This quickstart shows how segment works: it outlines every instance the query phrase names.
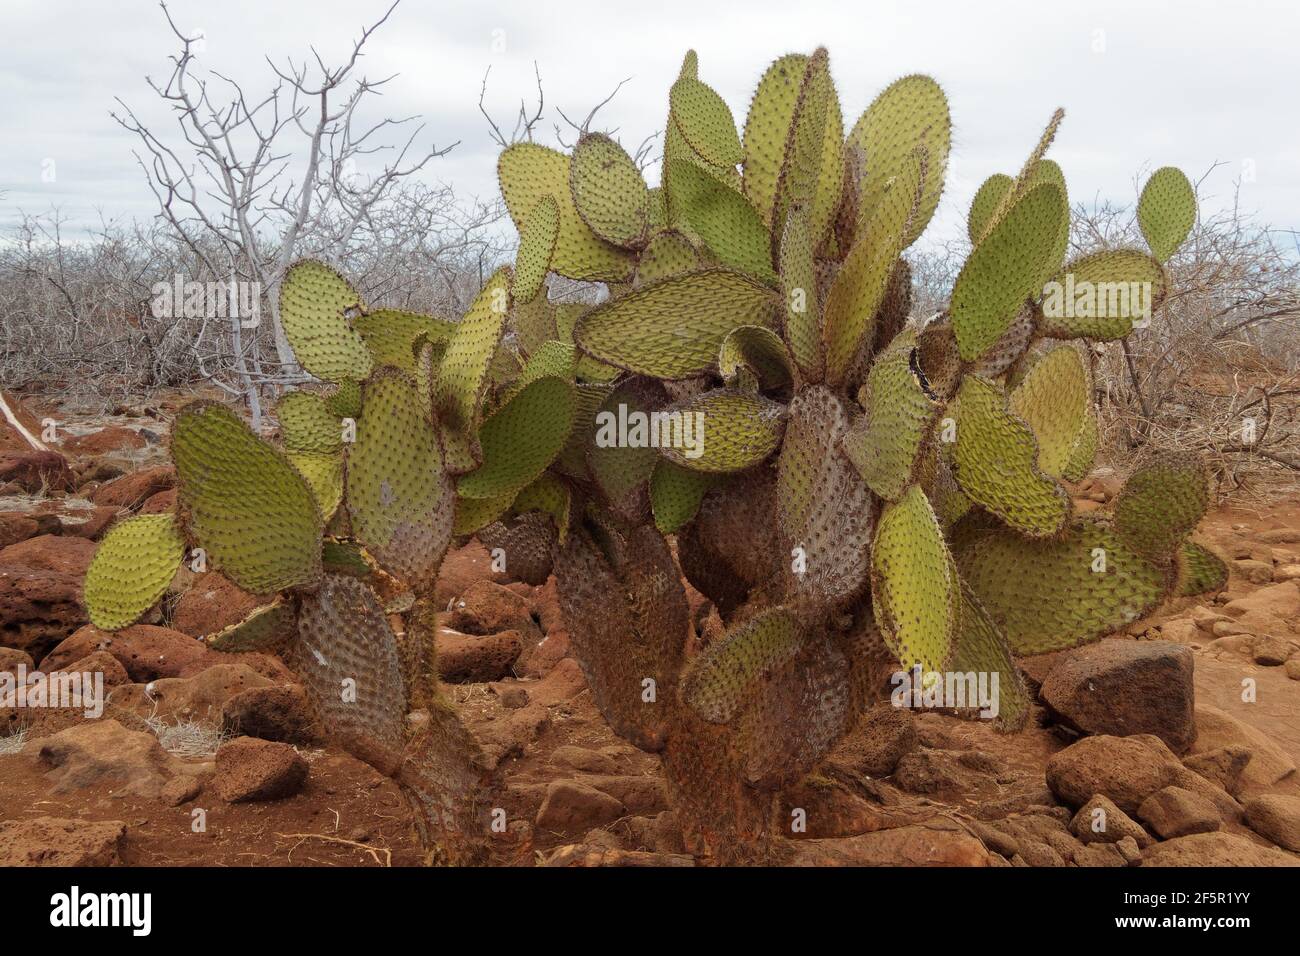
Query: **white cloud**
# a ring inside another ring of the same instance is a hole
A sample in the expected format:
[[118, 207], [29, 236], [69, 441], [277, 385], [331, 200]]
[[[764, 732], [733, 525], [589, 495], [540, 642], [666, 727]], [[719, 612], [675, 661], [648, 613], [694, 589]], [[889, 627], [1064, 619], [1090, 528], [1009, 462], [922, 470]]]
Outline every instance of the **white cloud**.
[[[1073, 196], [1131, 200], [1135, 173], [1171, 163], [1195, 176], [1220, 161], [1212, 202], [1227, 200], [1238, 171], [1251, 161], [1255, 178], [1243, 186], [1243, 204], [1281, 228], [1300, 227], [1300, 126], [1292, 100], [1300, 8], [1288, 2], [1129, 2], [1055, 3], [1038, 0], [977, 4], [958, 0], [857, 4], [754, 0], [742, 6], [675, 0], [631, 4], [597, 0], [463, 2], [405, 0], [367, 48], [364, 70], [373, 78], [399, 72], [379, 104], [392, 115], [423, 114], [426, 143], [461, 141], [455, 152], [428, 167], [429, 177], [452, 182], [464, 195], [495, 193], [495, 148], [477, 108], [480, 83], [489, 64], [488, 106], [495, 116], [508, 120], [522, 96], [532, 98], [534, 60], [543, 74], [549, 121], [560, 121], [553, 105], [582, 116], [623, 78], [632, 78], [601, 116], [630, 145], [663, 127], [668, 89], [687, 47], [699, 51], [702, 77], [720, 91], [741, 123], [752, 88], [768, 61], [783, 53], [826, 45], [849, 124], [889, 81], [907, 72], [928, 71], [947, 89], [955, 123], [948, 190], [933, 230], [939, 238], [959, 234], [969, 198], [985, 175], [1016, 171], [1054, 107], [1065, 106], [1068, 116], [1052, 153], [1065, 167]], [[97, 209], [114, 216], [150, 216], [151, 199], [132, 155], [133, 139], [107, 116], [119, 95], [161, 129], [174, 122], [144, 84], [144, 75], [165, 78], [174, 44], [160, 12], [152, 3], [104, 4], [90, 0], [6, 0], [6, 50], [0, 66], [0, 101], [6, 104], [0, 167], [0, 225], [56, 202], [79, 223], [94, 222]], [[303, 58], [314, 45], [329, 62], [345, 56], [362, 25], [382, 13], [382, 0], [174, 0], [170, 7], [180, 27], [206, 32], [202, 65], [242, 80], [251, 92], [268, 89], [271, 79], [263, 56]], [[43, 162], [54, 160], [56, 180], [42, 181]]]

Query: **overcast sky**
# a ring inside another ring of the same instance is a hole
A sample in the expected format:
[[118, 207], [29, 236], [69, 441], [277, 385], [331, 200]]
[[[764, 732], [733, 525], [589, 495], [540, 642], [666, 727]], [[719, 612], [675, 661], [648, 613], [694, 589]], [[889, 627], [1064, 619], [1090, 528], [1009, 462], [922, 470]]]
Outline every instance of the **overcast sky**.
[[[664, 125], [669, 87], [688, 47], [699, 51], [701, 77], [723, 95], [741, 125], [753, 87], [769, 62], [784, 53], [826, 46], [848, 126], [891, 80], [911, 72], [929, 72], [946, 88], [955, 126], [948, 184], [931, 237], [957, 236], [973, 191], [989, 173], [1016, 171], [1054, 107], [1065, 106], [1068, 115], [1051, 154], [1066, 170], [1072, 199], [1132, 200], [1136, 172], [1174, 163], [1195, 179], [1217, 161], [1226, 164], [1210, 181], [1209, 206], [1230, 199], [1235, 179], [1242, 179], [1242, 204], [1280, 228], [1300, 228], [1300, 110], [1297, 89], [1300, 5], [1293, 0], [1099, 0], [1095, 2], [934, 0], [822, 4], [801, 0], [751, 0], [733, 5], [697, 0], [530, 0], [405, 0], [368, 45], [363, 69], [371, 78], [400, 73], [374, 105], [389, 115], [423, 114], [426, 144], [461, 141], [453, 153], [427, 167], [429, 178], [450, 182], [462, 195], [495, 195], [495, 149], [477, 106], [483, 72], [491, 65], [487, 104], [493, 114], [508, 120], [521, 95], [533, 96], [535, 60], [545, 85], [548, 120], [560, 120], [550, 104], [582, 116], [626, 77], [630, 79], [596, 125], [616, 128], [629, 148]], [[146, 74], [165, 80], [176, 44], [157, 5], [147, 0], [0, 0], [0, 228], [12, 223], [19, 209], [37, 213], [56, 203], [76, 223], [153, 215], [152, 201], [132, 154], [133, 138], [108, 117], [117, 95], [171, 136], [175, 127], [144, 82]], [[360, 27], [381, 15], [389, 0], [172, 0], [170, 7], [180, 28], [206, 35], [199, 66], [241, 80], [249, 94], [269, 91], [273, 79], [263, 57], [301, 59], [313, 45], [328, 62], [345, 58]]]

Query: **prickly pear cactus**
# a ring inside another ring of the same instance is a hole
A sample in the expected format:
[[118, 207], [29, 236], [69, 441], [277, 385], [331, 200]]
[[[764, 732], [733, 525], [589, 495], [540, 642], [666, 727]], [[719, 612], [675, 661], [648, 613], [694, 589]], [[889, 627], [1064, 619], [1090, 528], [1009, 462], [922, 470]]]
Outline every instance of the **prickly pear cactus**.
[[[492, 779], [436, 683], [430, 589], [450, 540], [476, 534], [518, 579], [540, 584], [553, 572], [573, 646], [596, 702], [616, 733], [660, 756], [692, 849], [720, 860], [780, 858], [776, 796], [815, 768], [876, 696], [880, 668], [998, 675], [1000, 729], [1018, 729], [1030, 702], [1012, 656], [1070, 647], [1123, 626], [1172, 595], [1222, 585], [1224, 566], [1190, 537], [1210, 497], [1201, 465], [1185, 455], [1154, 459], [1135, 472], [1111, 513], [1076, 514], [1065, 485], [1090, 471], [1099, 437], [1084, 343], [1120, 339], [1160, 308], [1166, 266], [1195, 220], [1195, 196], [1178, 170], [1159, 169], [1143, 192], [1138, 219], [1150, 249], [1112, 249], [1066, 261], [1070, 217], [1063, 172], [1046, 154], [1064, 114], [1057, 112], [1018, 173], [992, 175], [977, 192], [967, 221], [972, 248], [943, 313], [909, 316], [911, 272], [903, 255], [932, 219], [943, 189], [952, 128], [944, 90], [928, 76], [906, 76], [886, 88], [847, 132], [825, 50], [780, 57], [760, 78], [742, 129], [689, 53], [670, 92], [661, 183], [652, 187], [616, 139], [584, 132], [569, 155], [528, 141], [507, 147], [497, 164], [501, 190], [520, 239], [515, 265], [497, 270], [459, 321], [369, 307], [348, 281], [320, 262], [295, 264], [282, 291], [284, 327], [303, 367], [325, 383], [281, 399], [279, 447], [250, 432], [233, 412], [201, 403], [182, 411], [173, 442], [181, 490], [176, 520], [125, 523], [107, 537], [86, 584], [94, 621], [121, 628], [150, 610], [188, 545], [267, 605], [208, 640], [224, 650], [277, 649], [296, 664], [336, 739], [404, 785], [445, 860], [477, 858]], [[606, 286], [599, 305], [549, 300], [549, 274]], [[697, 628], [682, 576], [716, 607], [723, 625]], [[340, 705], [337, 684], [351, 677], [358, 701]]]
[[[998, 674], [1000, 728], [1012, 732], [1028, 717], [1028, 696], [1012, 655], [1066, 648], [1122, 627], [1175, 592], [1215, 585], [1221, 565], [1189, 537], [1209, 501], [1205, 475], [1193, 459], [1156, 459], [1135, 473], [1110, 514], [1076, 515], [1064, 483], [1090, 471], [1099, 436], [1084, 342], [1123, 338], [1161, 305], [1165, 268], [1195, 219], [1195, 201], [1177, 170], [1160, 169], [1144, 192], [1138, 218], [1150, 249], [1115, 249], [1066, 262], [1070, 219], [1064, 173], [1046, 154], [1065, 114], [1056, 112], [1018, 174], [992, 176], [977, 193], [968, 218], [971, 250], [944, 312], [924, 320], [908, 315], [910, 272], [903, 255], [931, 220], [942, 192], [952, 126], [944, 92], [929, 76], [905, 76], [883, 91], [847, 133], [825, 50], [781, 57], [762, 75], [741, 130], [689, 53], [670, 93], [662, 181], [652, 188], [613, 138], [584, 134], [568, 158], [526, 143], [505, 152], [497, 170], [525, 251], [534, 256], [543, 196], [557, 203], [562, 228], [548, 270], [571, 279], [604, 279], [609, 297], [578, 312], [545, 299], [514, 303], [510, 322], [525, 370], [563, 343], [575, 345], [578, 361], [560, 373], [578, 395], [571, 433], [544, 475], [564, 504], [532, 528], [540, 499], [498, 487], [499, 464], [461, 477], [459, 492], [485, 537], [534, 565], [541, 546], [551, 543], [562, 609], [594, 698], [618, 734], [662, 756], [675, 802], [699, 850], [739, 859], [774, 834], [772, 794], [804, 776], [850, 728], [870, 698], [872, 666]], [[676, 569], [721, 612], [724, 630], [695, 633]], [[549, 433], [535, 411], [533, 444]], [[543, 456], [519, 443], [521, 462]]]

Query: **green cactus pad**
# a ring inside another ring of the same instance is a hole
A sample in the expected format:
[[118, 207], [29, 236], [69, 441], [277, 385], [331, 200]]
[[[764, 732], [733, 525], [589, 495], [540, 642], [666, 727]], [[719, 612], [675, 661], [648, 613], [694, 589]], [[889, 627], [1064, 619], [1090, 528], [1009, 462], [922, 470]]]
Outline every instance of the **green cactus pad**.
[[[665, 409], [659, 419], [660, 451], [664, 458], [688, 469], [714, 473], [735, 472], [754, 466], [774, 452], [781, 443], [785, 407], [760, 395], [728, 389], [717, 389], [699, 395]], [[688, 439], [690, 448], [681, 444]]]
[[1091, 390], [1087, 371], [1077, 350], [1069, 346], [1060, 346], [1049, 352], [1036, 362], [1008, 398], [1009, 410], [1029, 425], [1039, 445], [1038, 469], [1051, 477], [1063, 477], [1091, 414]]
[[1086, 338], [1105, 341], [1124, 338], [1156, 309], [1165, 295], [1166, 283], [1162, 266], [1148, 255], [1134, 250], [1110, 250], [1087, 255], [1068, 264], [1045, 289], [1041, 309], [1041, 332], [1052, 338]]
[[716, 179], [698, 165], [681, 159], [673, 159], [666, 168], [665, 179], [674, 204], [694, 232], [723, 264], [770, 282], [775, 280], [771, 259], [771, 246], [769, 232], [758, 212], [741, 193]]
[[1062, 216], [1067, 214], [1060, 189], [1052, 183], [1042, 183], [1028, 190], [991, 228], [987, 236], [974, 248], [955, 282], [950, 303], [950, 311], [962, 359], [970, 361], [976, 360], [997, 343], [1019, 313], [1028, 298], [1038, 294], [1054, 248]]
[[778, 184], [785, 159], [787, 142], [799, 99], [801, 85], [807, 70], [809, 57], [802, 54], [789, 54], [773, 62], [761, 79], [751, 101], [744, 129], [744, 193], [770, 226], [776, 202]]
[[1156, 262], [1165, 263], [1186, 239], [1196, 221], [1197, 203], [1195, 191], [1185, 174], [1175, 167], [1162, 167], [1153, 173], [1142, 190], [1138, 205], [1137, 215], [1139, 226]]
[[1115, 530], [1132, 550], [1157, 563], [1165, 564], [1174, 558], [1181, 543], [1206, 513], [1210, 498], [1209, 482], [1204, 465], [1196, 454], [1185, 452], [1163, 452], [1131, 473], [1114, 506]]
[[903, 249], [911, 244], [925, 229], [933, 215], [942, 191], [950, 147], [951, 123], [946, 98], [940, 86], [929, 76], [911, 75], [899, 79], [881, 92], [858, 120], [847, 139], [848, 145], [862, 150], [867, 159], [867, 169], [860, 202], [861, 222], [871, 216], [889, 188], [890, 180], [904, 173], [916, 146], [925, 145], [929, 167], [917, 213], [912, 219], [903, 238]]
[[349, 455], [347, 473], [347, 505], [356, 536], [386, 569], [416, 591], [431, 588], [452, 533], [455, 499], [451, 483], [445, 471], [436, 432], [423, 413], [411, 378], [397, 369], [382, 369], [365, 385], [364, 413], [358, 425], [356, 441]]
[[919, 485], [912, 485], [897, 501], [887, 504], [881, 513], [872, 550], [872, 584], [874, 616], [887, 643], [905, 669], [920, 664], [924, 672], [942, 670], [950, 657], [959, 616], [959, 581], [954, 577], [952, 561], [936, 516]]
[[723, 379], [729, 383], [744, 369], [751, 371], [762, 389], [778, 389], [789, 386], [793, 380], [792, 361], [784, 343], [776, 333], [767, 328], [759, 326], [742, 326], [729, 333], [720, 347], [718, 367]]
[[361, 337], [349, 322], [347, 312], [365, 308], [358, 293], [342, 276], [325, 264], [314, 260], [299, 260], [288, 269], [281, 285], [279, 307], [282, 326], [300, 364], [309, 372], [324, 381], [335, 382], [345, 378], [360, 380], [368, 375], [372, 366], [370, 354]]
[[337, 383], [332, 391], [325, 396], [326, 409], [338, 418], [358, 418], [361, 413], [361, 390], [360, 381], [353, 379], [343, 379]]
[[1055, 161], [1041, 158], [1035, 166], [1031, 177], [1030, 186], [1048, 182], [1058, 187], [1061, 193], [1064, 214], [1060, 217], [1055, 240], [1048, 253], [1042, 278], [1044, 282], [1060, 269], [1069, 246], [1070, 224], [1068, 189], [1062, 169]]
[[515, 301], [512, 319], [519, 346], [525, 354], [532, 356], [545, 342], [561, 338], [556, 322], [557, 308], [545, 295], [539, 295], [528, 302]]
[[213, 650], [234, 653], [257, 652], [274, 652], [281, 647], [295, 634], [296, 610], [291, 602], [278, 599], [273, 603], [256, 608], [242, 620], [204, 638], [205, 643]]
[[385, 773], [393, 773], [401, 761], [406, 732], [407, 695], [397, 638], [391, 629], [381, 601], [369, 586], [349, 576], [326, 574], [317, 592], [304, 596], [298, 618], [298, 640], [290, 643], [286, 662], [298, 676], [330, 736], [348, 752]]
[[690, 626], [688, 605], [672, 554], [663, 537], [651, 526], [637, 527], [614, 551], [623, 555], [616, 565], [585, 528], [574, 528], [554, 561], [560, 608], [594, 701], [615, 732], [643, 750], [659, 751], [666, 741], [676, 703], [678, 674]]
[[344, 465], [342, 449], [333, 452], [289, 451], [285, 453], [288, 460], [307, 482], [312, 491], [324, 522], [328, 522], [333, 516], [341, 503], [344, 491], [343, 475]]
[[550, 377], [563, 379], [567, 382], [573, 382], [577, 370], [578, 356], [575, 346], [566, 341], [552, 340], [542, 344], [527, 361], [517, 377], [506, 386], [499, 396], [497, 402], [498, 409], [508, 403], [529, 385], [543, 378]]
[[800, 605], [824, 609], [841, 605], [864, 592], [868, 581], [868, 564], [875, 509], [867, 486], [838, 446], [849, 428], [848, 416], [840, 399], [827, 387], [818, 385], [801, 390], [789, 405], [789, 418], [777, 463], [777, 495], [787, 571], [787, 592]]
[[834, 219], [839, 211], [845, 186], [844, 123], [840, 101], [832, 80], [828, 76], [829, 90], [827, 96], [826, 116], [823, 132], [823, 143], [817, 182], [810, 209], [810, 234], [815, 246], [820, 247], [827, 238]]
[[711, 474], [681, 467], [662, 457], [655, 465], [650, 481], [649, 492], [652, 511], [656, 527], [664, 534], [673, 534], [696, 515], [704, 495], [712, 485], [713, 479]]
[[395, 309], [381, 309], [359, 316], [354, 322], [354, 327], [361, 336], [371, 354], [375, 368], [386, 365], [397, 367], [409, 372], [415, 372], [416, 343], [421, 339], [432, 343], [439, 355], [445, 348], [456, 328], [456, 323], [431, 315]]
[[644, 245], [649, 226], [649, 192], [641, 173], [632, 159], [618, 143], [603, 134], [586, 133], [582, 136], [574, 148], [570, 172], [570, 184], [575, 206], [579, 214], [592, 231], [606, 241], [625, 248], [636, 249]]
[[1074, 482], [1080, 481], [1090, 473], [1093, 467], [1100, 440], [1099, 425], [1096, 410], [1090, 403], [1085, 414], [1084, 421], [1061, 476], [1066, 480]]
[[980, 187], [972, 202], [967, 221], [968, 236], [972, 244], [976, 244], [984, 236], [1013, 185], [1014, 181], [1010, 175], [999, 173], [988, 177]]
[[487, 386], [489, 373], [504, 332], [509, 303], [507, 291], [510, 281], [509, 269], [501, 269], [496, 272], [476, 297], [460, 323], [441, 361], [434, 390], [433, 408], [444, 429], [449, 470], [455, 473], [471, 470], [477, 464], [473, 439], [478, 425], [483, 394]]
[[1121, 537], [1099, 520], [1076, 519], [1063, 535], [1046, 539], [1027, 539], [1007, 527], [979, 533], [956, 554], [961, 575], [1007, 639], [1015, 654], [1036, 654], [1077, 646], [1122, 628], [1149, 612], [1163, 600], [1170, 586], [1170, 574], [1128, 549]]
[[258, 595], [315, 583], [321, 575], [320, 550], [322, 519], [309, 484], [278, 450], [255, 435], [233, 411], [213, 402], [193, 402], [180, 411], [173, 428], [171, 448], [177, 471], [179, 499], [193, 537], [206, 552], [211, 565], [245, 590]]
[[768, 221], [778, 225], [783, 224], [791, 208], [798, 206], [811, 207], [819, 184], [829, 101], [833, 92], [828, 66], [828, 56], [825, 48], [819, 48], [807, 62], [796, 102], [777, 185], [775, 203]]
[[912, 480], [923, 443], [942, 407], [927, 394], [911, 365], [915, 335], [913, 330], [904, 330], [872, 366], [858, 399], [867, 413], [855, 422], [842, 441], [843, 450], [873, 492], [887, 500], [897, 500]]
[[560, 226], [560, 214], [558, 205], [552, 195], [543, 195], [529, 212], [520, 228], [520, 238], [511, 285], [511, 296], [518, 302], [526, 303], [534, 300], [543, 288], [555, 249]]
[[956, 440], [953, 455], [954, 472], [964, 494], [1027, 536], [1040, 537], [1054, 534], [1062, 528], [1070, 513], [1070, 498], [1062, 487], [1038, 468], [1039, 450], [1034, 434], [1024, 422], [1009, 411], [1005, 393], [1000, 385], [975, 376], [966, 376], [957, 395]]
[[543, 376], [528, 384], [482, 423], [479, 434], [483, 457], [482, 466], [458, 479], [458, 495], [467, 498], [496, 498], [508, 493], [516, 494], [536, 479], [554, 460], [563, 448], [572, 428], [576, 411], [576, 401], [573, 384], [557, 376]]
[[549, 472], [542, 475], [535, 481], [518, 493], [513, 503], [513, 510], [520, 516], [534, 510], [548, 515], [556, 528], [561, 544], [565, 540], [571, 520], [572, 504], [573, 495], [569, 485]]
[[693, 271], [701, 266], [700, 254], [687, 238], [679, 232], [669, 230], [658, 233], [649, 242], [639, 257], [634, 286], [638, 288], [655, 283], [659, 280]]
[[469, 535], [474, 533], [506, 516], [514, 503], [515, 494], [509, 492], [495, 498], [477, 499], [465, 498], [457, 496], [453, 521], [453, 534], [458, 537]]
[[543, 197], [549, 195], [556, 202], [559, 214], [559, 224], [551, 262], [551, 270], [573, 279], [597, 281], [624, 281], [630, 277], [633, 260], [629, 253], [604, 241], [593, 232], [581, 218], [573, 201], [570, 188], [571, 160], [567, 155], [534, 143], [515, 143], [502, 152], [498, 161], [498, 175], [503, 197], [516, 227], [522, 234], [527, 217]]
[[797, 365], [805, 378], [815, 380], [820, 377], [824, 361], [821, 338], [821, 324], [814, 243], [811, 234], [808, 214], [802, 209], [794, 209], [787, 218], [779, 249], [779, 268], [785, 307], [784, 335]]
[[729, 168], [741, 162], [744, 156], [732, 114], [725, 102], [711, 87], [695, 78], [683, 77], [678, 79], [670, 89], [670, 110], [673, 121], [691, 149], [712, 167]]
[[291, 452], [304, 452], [329, 453], [341, 451], [343, 443], [340, 421], [329, 409], [321, 396], [303, 391], [293, 391], [285, 394], [276, 405], [275, 414], [280, 424], [280, 438], [284, 447]]
[[730, 723], [746, 702], [759, 692], [762, 684], [784, 665], [793, 660], [801, 647], [801, 633], [795, 616], [788, 608], [776, 607], [759, 613], [728, 633], [725, 638], [713, 644], [692, 663], [692, 667], [682, 683], [682, 699], [704, 720], [717, 724]]
[[574, 333], [577, 346], [601, 361], [647, 375], [671, 379], [687, 377], [713, 368], [722, 341], [731, 330], [744, 325], [772, 325], [775, 312], [780, 305], [777, 295], [761, 283], [742, 274], [720, 270], [706, 270], [666, 279], [593, 308], [579, 320]]
[[115, 631], [133, 624], [156, 604], [166, 591], [184, 556], [185, 542], [173, 514], [145, 514], [127, 518], [116, 523], [101, 541], [87, 570], [83, 587], [85, 604], [92, 624], [104, 630]]
[[842, 383], [859, 357], [861, 349], [873, 340], [872, 322], [885, 296], [891, 275], [903, 246], [904, 231], [925, 198], [924, 188], [928, 161], [924, 153], [914, 151], [879, 197], [863, 236], [851, 249], [828, 291], [823, 308], [823, 334], [826, 344], [827, 381], [833, 384]]
[[1181, 596], [1193, 596], [1220, 590], [1228, 583], [1228, 569], [1224, 561], [1203, 546], [1190, 541], [1184, 541], [1180, 548], [1178, 558], [1177, 587], [1176, 593]]
[[947, 666], [949, 673], [998, 676], [997, 699], [997, 725], [1002, 731], [1013, 732], [1022, 728], [1028, 719], [1030, 703], [1028, 691], [1012, 657], [1008, 642], [995, 623], [967, 586], [963, 584], [961, 588], [958, 619], [953, 655]]

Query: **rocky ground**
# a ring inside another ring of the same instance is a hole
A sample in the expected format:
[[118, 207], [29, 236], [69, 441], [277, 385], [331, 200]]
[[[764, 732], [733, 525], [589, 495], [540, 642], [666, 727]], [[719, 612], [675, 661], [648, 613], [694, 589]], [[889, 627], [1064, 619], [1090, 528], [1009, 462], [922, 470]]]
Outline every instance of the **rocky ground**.
[[[1022, 661], [1039, 703], [1025, 732], [1000, 736], [986, 722], [897, 710], [883, 700], [802, 787], [786, 797], [786, 812], [802, 808], [807, 830], [791, 834], [797, 863], [986, 866], [1296, 865], [1300, 854], [1300, 498], [1261, 509], [1221, 506], [1205, 523], [1202, 537], [1233, 563], [1230, 585], [1220, 594], [1176, 601], [1098, 645]], [[217, 574], [181, 574], [161, 609], [146, 622], [111, 635], [87, 625], [78, 589], [98, 537], [121, 513], [170, 509], [175, 491], [164, 449], [169, 402], [82, 414], [28, 400], [25, 415], [59, 422], [58, 454], [49, 458], [0, 441], [0, 669], [101, 671], [113, 687], [105, 715], [88, 721], [79, 710], [0, 710], [0, 864], [398, 865], [422, 861], [409, 809], [395, 784], [323, 740], [292, 673], [274, 656], [214, 653], [195, 639], [242, 618], [255, 602]], [[666, 802], [658, 761], [615, 738], [594, 707], [559, 616], [553, 582], [538, 588], [494, 581], [485, 549], [474, 542], [448, 556], [439, 583], [439, 668], [465, 720], [504, 777], [509, 831], [495, 853], [498, 864], [693, 864]], [[1102, 471], [1077, 489], [1080, 509], [1100, 507], [1119, 485]], [[709, 610], [696, 595], [697, 620]]]

